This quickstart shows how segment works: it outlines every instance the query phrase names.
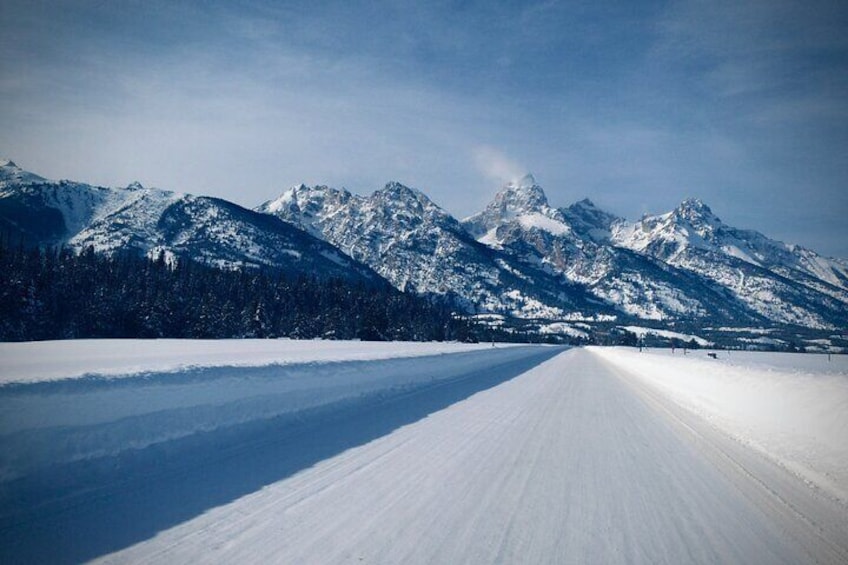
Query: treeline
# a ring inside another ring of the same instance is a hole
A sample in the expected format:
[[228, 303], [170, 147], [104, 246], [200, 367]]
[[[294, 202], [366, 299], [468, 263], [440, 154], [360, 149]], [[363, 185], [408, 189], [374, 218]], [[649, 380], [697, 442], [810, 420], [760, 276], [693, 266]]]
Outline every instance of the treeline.
[[169, 265], [161, 254], [156, 261], [129, 254], [106, 256], [89, 249], [79, 254], [67, 249], [52, 250], [0, 247], [0, 341], [88, 338], [270, 338], [276, 337], [381, 340], [473, 340], [474, 331], [469, 321], [453, 316], [451, 304], [402, 293], [388, 286], [364, 286], [341, 280], [321, 280], [310, 277], [291, 278], [273, 270], [252, 269], [222, 270], [184, 259]]

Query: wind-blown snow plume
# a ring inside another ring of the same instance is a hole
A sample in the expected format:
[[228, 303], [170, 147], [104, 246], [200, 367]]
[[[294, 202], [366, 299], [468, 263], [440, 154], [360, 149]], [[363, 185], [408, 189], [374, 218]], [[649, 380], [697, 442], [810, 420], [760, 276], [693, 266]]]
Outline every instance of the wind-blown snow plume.
[[489, 179], [495, 181], [500, 184], [505, 184], [509, 182], [518, 182], [525, 174], [528, 170], [517, 162], [507, 156], [499, 150], [493, 147], [486, 145], [478, 146], [473, 149], [473, 158], [475, 165], [479, 171]]

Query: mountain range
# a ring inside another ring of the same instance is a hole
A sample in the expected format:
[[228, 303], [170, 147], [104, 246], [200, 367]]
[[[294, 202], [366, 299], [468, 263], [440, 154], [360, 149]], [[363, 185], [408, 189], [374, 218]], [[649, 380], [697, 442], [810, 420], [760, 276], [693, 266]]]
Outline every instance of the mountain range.
[[223, 267], [263, 265], [322, 278], [341, 277], [375, 285], [385, 280], [402, 291], [452, 296], [465, 313], [502, 323], [506, 320], [539, 320], [575, 331], [583, 323], [647, 324], [656, 327], [792, 327], [832, 331], [848, 326], [848, 261], [824, 257], [803, 247], [777, 242], [759, 233], [725, 225], [701, 200], [687, 199], [670, 212], [631, 222], [603, 211], [587, 199], [563, 208], [551, 206], [542, 188], [530, 174], [501, 188], [482, 212], [459, 221], [420, 191], [392, 181], [367, 197], [327, 186], [295, 186], [252, 211], [221, 199], [189, 195], [132, 184], [125, 188], [108, 188], [68, 181], [51, 181], [21, 169], [11, 161], [0, 161], [0, 232], [7, 241], [42, 246], [92, 247], [99, 252], [129, 251], [154, 256], [164, 253], [170, 260], [189, 259]]
[[111, 253], [126, 251], [156, 257], [162, 252], [170, 260], [186, 258], [221, 267], [272, 265], [294, 275], [314, 275], [325, 278], [339, 277], [369, 284], [384, 284], [382, 278], [364, 264], [352, 260], [334, 246], [274, 217], [253, 211], [224, 200], [144, 187], [135, 182], [124, 188], [107, 188], [69, 181], [51, 181], [21, 169], [11, 160], [0, 161], [0, 232], [9, 242], [41, 247], [63, 245], [79, 250], [92, 246], [96, 252]]

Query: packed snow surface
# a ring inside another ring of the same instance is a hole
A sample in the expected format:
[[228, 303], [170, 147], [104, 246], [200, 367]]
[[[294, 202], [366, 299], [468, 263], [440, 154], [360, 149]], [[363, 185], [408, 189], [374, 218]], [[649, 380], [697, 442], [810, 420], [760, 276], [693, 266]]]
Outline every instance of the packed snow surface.
[[610, 374], [600, 358], [583, 350], [571, 350], [502, 384], [386, 435], [164, 532], [147, 541], [105, 558], [106, 562], [184, 562], [204, 559], [221, 562], [354, 563], [494, 563], [663, 562], [794, 563], [812, 560], [777, 517], [765, 515], [678, 432], [631, 393], [625, 383]]
[[712, 352], [717, 358], [710, 358], [707, 351], [693, 351], [684, 356], [679, 348], [674, 356], [669, 350], [654, 349], [642, 352], [629, 348], [593, 348], [593, 353], [660, 391], [673, 401], [694, 412], [736, 439], [764, 453], [807, 481], [848, 503], [848, 355], [736, 352], [722, 351]]
[[[22, 368], [0, 388], [0, 450], [7, 475], [0, 482], [0, 562], [217, 563], [848, 563], [848, 513], [845, 505], [772, 462], [769, 449], [789, 445], [818, 457], [840, 451], [815, 433], [791, 436], [785, 444], [765, 444], [767, 458], [715, 425], [707, 413], [683, 401], [715, 374], [720, 392], [701, 396], [740, 396], [751, 387], [765, 392], [753, 411], [777, 410], [800, 428], [824, 414], [826, 431], [842, 422], [837, 414], [845, 371], [843, 358], [826, 365], [826, 357], [751, 355], [713, 360], [691, 354], [684, 358], [616, 349], [306, 342], [295, 363], [283, 355], [254, 366], [235, 366], [230, 355], [206, 364], [197, 350], [194, 358], [136, 359], [125, 365], [107, 356], [101, 366], [66, 343], [43, 344], [42, 360], [51, 365], [51, 346], [74, 362], [64, 375], [54, 366], [48, 377], [27, 378]], [[272, 344], [220, 342], [231, 354]], [[146, 342], [108, 343], [140, 352]], [[769, 381], [783, 375], [793, 382], [773, 387]], [[818, 413], [823, 394], [834, 397]], [[681, 380], [680, 392], [663, 381]], [[168, 352], [170, 342], [152, 342]]]

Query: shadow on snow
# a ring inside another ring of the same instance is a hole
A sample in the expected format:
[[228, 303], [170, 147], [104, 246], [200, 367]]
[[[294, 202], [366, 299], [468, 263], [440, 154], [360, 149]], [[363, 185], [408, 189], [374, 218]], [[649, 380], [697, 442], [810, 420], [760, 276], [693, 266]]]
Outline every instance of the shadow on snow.
[[519, 359], [508, 361], [444, 381], [392, 393], [378, 394], [296, 414], [202, 433], [103, 459], [57, 466], [18, 481], [0, 497], [4, 516], [0, 521], [0, 562], [75, 563], [111, 553], [153, 537], [157, 533], [272, 484], [353, 447], [362, 445], [484, 390], [511, 379], [561, 352], [562, 348], [543, 348]]

